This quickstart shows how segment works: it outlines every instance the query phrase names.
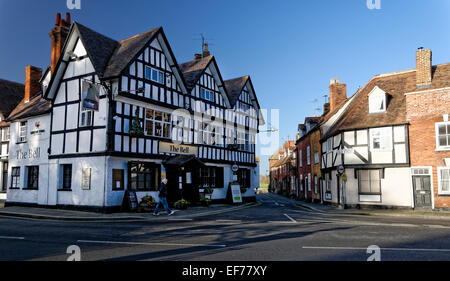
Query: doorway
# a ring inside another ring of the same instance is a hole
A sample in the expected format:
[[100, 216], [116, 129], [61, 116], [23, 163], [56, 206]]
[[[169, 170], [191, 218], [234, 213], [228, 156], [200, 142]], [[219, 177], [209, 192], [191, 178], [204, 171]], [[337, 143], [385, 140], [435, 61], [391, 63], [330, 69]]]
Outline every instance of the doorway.
[[413, 176], [413, 183], [414, 195], [415, 207], [418, 208], [431, 209], [432, 207], [431, 181], [431, 177], [422, 175], [420, 176]]

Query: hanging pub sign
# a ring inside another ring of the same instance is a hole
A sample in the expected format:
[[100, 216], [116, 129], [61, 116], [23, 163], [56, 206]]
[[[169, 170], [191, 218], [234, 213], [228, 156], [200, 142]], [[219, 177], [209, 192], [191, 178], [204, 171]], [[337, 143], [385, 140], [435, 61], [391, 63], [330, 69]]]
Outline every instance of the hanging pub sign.
[[99, 107], [99, 95], [100, 89], [99, 85], [95, 85], [95, 84], [85, 80], [83, 81], [82, 90], [82, 96], [83, 100], [82, 104], [83, 110], [93, 110], [98, 111]]

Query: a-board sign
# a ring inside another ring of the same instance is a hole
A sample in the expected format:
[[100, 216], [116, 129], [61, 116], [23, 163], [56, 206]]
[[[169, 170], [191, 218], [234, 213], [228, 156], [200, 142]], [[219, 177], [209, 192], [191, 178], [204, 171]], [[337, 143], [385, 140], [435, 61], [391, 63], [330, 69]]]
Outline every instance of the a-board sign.
[[240, 186], [239, 184], [231, 184], [231, 191], [233, 203], [242, 203], [242, 196]]
[[128, 206], [131, 212], [137, 210], [138, 205], [138, 201], [137, 197], [136, 192], [132, 191], [127, 191], [125, 196], [126, 196], [128, 202]]

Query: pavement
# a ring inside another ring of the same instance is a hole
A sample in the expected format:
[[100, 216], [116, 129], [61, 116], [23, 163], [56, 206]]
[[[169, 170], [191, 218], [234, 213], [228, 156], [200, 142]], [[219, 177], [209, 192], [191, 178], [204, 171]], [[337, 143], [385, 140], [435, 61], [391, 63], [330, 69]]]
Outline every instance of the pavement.
[[195, 217], [199, 217], [219, 214], [236, 211], [257, 206], [260, 205], [257, 203], [247, 203], [239, 205], [219, 204], [213, 204], [208, 207], [191, 207], [186, 210], [178, 210], [174, 209], [175, 213], [170, 217], [164, 210], [160, 210], [159, 216], [155, 216], [151, 213], [137, 213], [125, 212], [109, 214], [94, 212], [79, 211], [55, 209], [13, 206], [4, 208], [0, 208], [0, 216], [5, 217], [10, 217], [34, 219], [68, 221], [165, 221], [169, 220], [176, 221], [188, 221]]
[[415, 218], [422, 219], [445, 220], [450, 220], [450, 212], [446, 211], [420, 210], [388, 209], [344, 209], [336, 206], [317, 204], [319, 203], [309, 203], [289, 198], [276, 194], [270, 194], [270, 196], [279, 200], [291, 203], [311, 211], [326, 213], [344, 214], [355, 215], [367, 216], [394, 217]]

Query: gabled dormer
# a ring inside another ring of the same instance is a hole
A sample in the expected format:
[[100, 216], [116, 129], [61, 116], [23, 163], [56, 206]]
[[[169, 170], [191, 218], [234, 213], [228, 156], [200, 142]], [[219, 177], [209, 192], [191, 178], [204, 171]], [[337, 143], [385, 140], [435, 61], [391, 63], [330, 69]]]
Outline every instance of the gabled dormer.
[[[179, 65], [185, 80], [188, 93], [191, 95], [192, 99], [190, 106], [193, 111], [202, 112], [208, 111], [212, 107], [231, 108], [231, 103], [215, 58], [208, 53], [210, 52], [204, 50], [203, 54], [196, 54], [193, 60]], [[192, 103], [192, 101], [202, 101], [196, 105]]]
[[369, 114], [378, 113], [385, 113], [387, 109], [388, 96], [386, 92], [377, 86], [375, 86], [372, 91], [368, 94], [369, 112]]

